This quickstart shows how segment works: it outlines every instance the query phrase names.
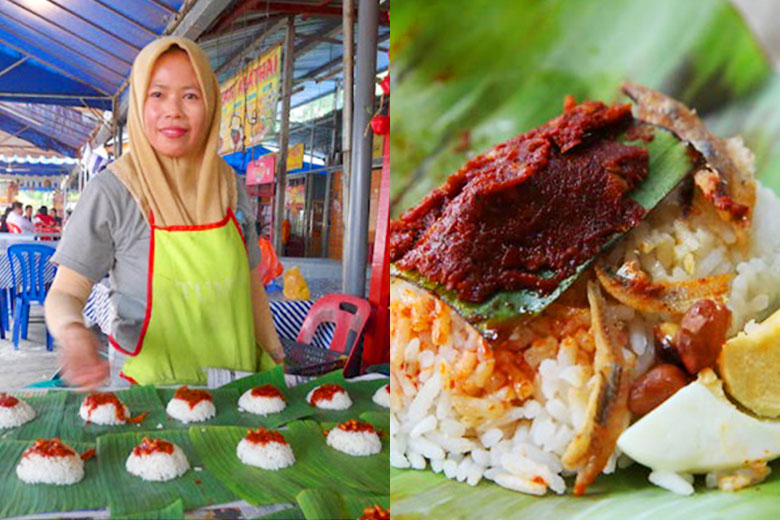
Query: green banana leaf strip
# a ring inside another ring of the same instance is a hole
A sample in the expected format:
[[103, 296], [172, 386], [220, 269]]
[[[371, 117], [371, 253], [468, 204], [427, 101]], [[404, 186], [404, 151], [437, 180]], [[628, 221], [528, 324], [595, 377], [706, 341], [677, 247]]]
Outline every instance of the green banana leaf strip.
[[[485, 336], [492, 339], [497, 335], [495, 329], [506, 323], [539, 313], [562, 294], [591, 264], [594, 258], [590, 258], [579, 265], [573, 275], [561, 282], [555, 290], [547, 294], [532, 290], [508, 291], [497, 293], [483, 303], [472, 303], [459, 300], [454, 290], [448, 290], [442, 285], [428, 279], [416, 272], [401, 269], [394, 265], [390, 266], [392, 275], [406, 280], [436, 295], [462, 316]], [[652, 127], [654, 138], [649, 143], [639, 140], [630, 143], [648, 150], [650, 158], [648, 175], [644, 182], [631, 193], [631, 197], [647, 211], [651, 210], [690, 172], [694, 165], [694, 160], [687, 150], [687, 146], [668, 131], [657, 127]], [[616, 234], [604, 244], [603, 249], [608, 248], [624, 234]]]
[[36, 411], [36, 417], [29, 422], [17, 428], [0, 430], [0, 439], [35, 440], [41, 438], [49, 438], [57, 436], [67, 397], [67, 392], [61, 391], [48, 391], [44, 392], [10, 392], [16, 397], [24, 400]]
[[158, 510], [152, 511], [142, 511], [144, 512], [117, 516], [112, 516], [112, 518], [117, 518], [125, 520], [168, 520], [181, 519], [185, 518], [184, 511], [185, 513], [184, 506], [182, 499], [178, 499], [170, 504]]
[[314, 410], [304, 401], [294, 398], [285, 383], [283, 369], [281, 365], [271, 370], [250, 375], [222, 386], [221, 389], [232, 389], [238, 392], [239, 399], [244, 392], [256, 386], [264, 384], [272, 384], [281, 391], [284, 396], [287, 406], [284, 410], [278, 413], [264, 416], [238, 410], [239, 419], [235, 424], [245, 425], [253, 427], [262, 426], [268, 428], [276, 428], [290, 421], [304, 418], [312, 415]]
[[390, 426], [389, 409], [384, 412], [365, 412], [360, 415], [360, 419], [364, 421], [372, 423], [376, 427], [385, 432], [389, 432]]
[[292, 506], [264, 515], [255, 518], [254, 520], [307, 520], [300, 507], [296, 506]]
[[240, 427], [192, 427], [190, 433], [193, 443], [202, 455], [207, 468], [244, 500], [253, 505], [262, 505], [295, 502], [297, 494], [304, 489], [317, 488], [336, 488], [340, 490], [349, 490], [353, 493], [370, 492], [377, 494], [387, 494], [389, 489], [388, 477], [389, 465], [389, 443], [387, 434], [383, 438], [383, 451], [379, 454], [367, 457], [351, 457], [336, 451], [327, 446], [322, 428], [314, 421], [304, 420], [289, 423], [282, 433], [294, 452], [297, 461], [292, 466], [274, 472], [243, 464], [236, 455], [236, 448], [239, 442], [247, 433], [247, 429]]
[[297, 500], [300, 508], [305, 516], [306, 520], [355, 519], [360, 518], [365, 508], [378, 505], [387, 510], [390, 506], [390, 496], [344, 495], [333, 490], [317, 489], [309, 489], [298, 493]]
[[[164, 419], [163, 424], [166, 429], [187, 429], [195, 424], [200, 425], [234, 425], [239, 423], [241, 419], [237, 407], [237, 403], [239, 395], [234, 388], [218, 388], [208, 390], [211, 394], [216, 410], [216, 415], [212, 418], [202, 422], [194, 423], [183, 423], [171, 417], [166, 414]], [[165, 408], [175, 394], [176, 388], [158, 388], [157, 393]]]
[[773, 464], [774, 473], [762, 484], [734, 492], [707, 489], [700, 480], [693, 496], [681, 496], [651, 485], [647, 479], [649, 471], [637, 465], [622, 469], [613, 475], [599, 477], [584, 496], [575, 498], [572, 494], [536, 497], [509, 490], [483, 480], [475, 488], [427, 471], [391, 469], [391, 497], [393, 518], [401, 520], [420, 520], [428, 518], [500, 518], [506, 520], [534, 518], [618, 520], [639, 519], [689, 520], [695, 518], [777, 518], [780, 514], [778, 464]]
[[81, 405], [87, 394], [68, 391], [62, 393], [67, 394], [67, 399], [58, 433], [59, 437], [67, 441], [94, 441], [100, 435], [107, 433], [154, 431], [166, 420], [165, 410], [153, 386], [134, 386], [128, 389], [114, 392], [117, 396], [129, 409], [132, 418], [144, 412], [149, 412], [141, 423], [129, 423], [113, 426], [87, 423], [80, 417], [79, 412]]
[[142, 517], [153, 514], [162, 515], [171, 508], [176, 511], [176, 501], [181, 500], [185, 511], [209, 505], [231, 502], [237, 499], [236, 495], [205, 467], [200, 452], [195, 449], [186, 430], [157, 430], [152, 435], [156, 438], [163, 438], [177, 445], [185, 452], [191, 468], [179, 478], [166, 482], [147, 482], [127, 472], [125, 463], [132, 450], [148, 434], [131, 432], [101, 435], [97, 441], [97, 458], [99, 465], [101, 486], [107, 493], [109, 506], [112, 517], [120, 517], [134, 515]]
[[[81, 510], [99, 510], [105, 508], [108, 502], [98, 476], [98, 463], [94, 457], [84, 462], [85, 476], [79, 483], [66, 486], [39, 484], [27, 484], [18, 479], [15, 471], [23, 452], [31, 445], [33, 441], [0, 440], [0, 518]], [[96, 446], [92, 443], [69, 443], [70, 446], [80, 454]]]
[[306, 402], [306, 397], [312, 389], [323, 384], [338, 384], [346, 389], [353, 403], [349, 409], [342, 411], [321, 409], [307, 405], [311, 410], [311, 419], [321, 422], [343, 422], [347, 420], [356, 418], [365, 412], [384, 412], [388, 410], [373, 402], [372, 398], [377, 389], [389, 383], [389, 378], [383, 377], [369, 380], [353, 381], [345, 379], [341, 371], [334, 371], [307, 382], [290, 388], [291, 399]]

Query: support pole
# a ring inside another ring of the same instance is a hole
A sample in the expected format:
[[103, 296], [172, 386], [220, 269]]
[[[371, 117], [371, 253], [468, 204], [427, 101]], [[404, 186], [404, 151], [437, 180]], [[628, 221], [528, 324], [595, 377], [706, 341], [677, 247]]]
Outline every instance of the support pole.
[[284, 66], [282, 76], [283, 85], [281, 123], [278, 158], [276, 169], [274, 203], [274, 217], [272, 239], [273, 246], [279, 256], [282, 256], [282, 222], [285, 217], [286, 171], [288, 151], [289, 132], [290, 101], [293, 82], [294, 36], [294, 17], [290, 16], [287, 21], [284, 49]]
[[342, 234], [343, 240], [342, 251], [347, 251], [347, 237], [349, 194], [349, 185], [351, 173], [352, 130], [354, 82], [353, 78], [354, 48], [354, 0], [343, 0], [342, 28], [343, 34], [343, 96], [342, 123], [342, 173], [341, 177], [342, 209]]
[[353, 137], [352, 163], [353, 169], [350, 180], [347, 228], [345, 236], [347, 244], [343, 256], [343, 292], [361, 297], [365, 296], [369, 214], [372, 156], [372, 133], [366, 129], [374, 112], [378, 11], [378, 0], [360, 0], [358, 16], [358, 36], [356, 72], [355, 104], [352, 133]]

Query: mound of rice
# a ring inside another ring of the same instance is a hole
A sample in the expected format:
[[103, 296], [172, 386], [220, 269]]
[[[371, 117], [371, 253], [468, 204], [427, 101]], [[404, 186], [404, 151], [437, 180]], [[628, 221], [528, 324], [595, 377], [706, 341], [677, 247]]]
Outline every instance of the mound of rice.
[[6, 394], [0, 392], [0, 430], [18, 427], [30, 421], [35, 418], [36, 414], [35, 410], [26, 402], [22, 399]]
[[[128, 407], [123, 403], [112, 393], [104, 394], [91, 394], [83, 400], [79, 410], [79, 415], [85, 422], [89, 422], [101, 425], [114, 425], [125, 424], [130, 415]], [[122, 408], [117, 412], [117, 403]]]
[[337, 450], [353, 456], [365, 456], [374, 455], [380, 453], [382, 449], [381, 441], [378, 434], [370, 424], [359, 422], [354, 420], [350, 420], [337, 426], [328, 432], [327, 437], [327, 444]]
[[[153, 440], [145, 438], [142, 443], [133, 450], [126, 461], [126, 471], [147, 481], [155, 481], [159, 482], [168, 481], [179, 477], [186, 473], [190, 467], [188, 460], [181, 448], [174, 444], [160, 439]], [[155, 445], [155, 443], [162, 443], [172, 446], [172, 453], [153, 449], [150, 453], [148, 448]]]
[[238, 404], [240, 409], [254, 414], [263, 415], [278, 413], [284, 410], [287, 406], [283, 396], [279, 390], [272, 385], [264, 385], [247, 390], [239, 399]]
[[[585, 420], [590, 388], [597, 382], [592, 370], [594, 345], [588, 308], [570, 307], [560, 300], [535, 319], [515, 330], [507, 342], [492, 346], [441, 301], [397, 278], [391, 282], [391, 464], [398, 468], [430, 469], [474, 486], [485, 477], [504, 487], [539, 496], [550, 490], [560, 494], [566, 492], [564, 477], [574, 473], [564, 469], [564, 454]], [[727, 273], [733, 275], [726, 300], [732, 315], [732, 336], [750, 320], [763, 318], [780, 300], [780, 234], [775, 230], [780, 201], [770, 190], [757, 184], [756, 201], [747, 244], [740, 245], [732, 227], [720, 219], [713, 208], [697, 194], [689, 216], [683, 217], [677, 191], [669, 195], [638, 228], [629, 233], [611, 252], [608, 259], [612, 265], [635, 259], [654, 281], [679, 281]], [[609, 310], [623, 325], [630, 347], [623, 354], [633, 365], [634, 376], [645, 373], [655, 362], [653, 327], [664, 317], [640, 312], [611, 301]], [[632, 462], [615, 450], [603, 472], [608, 473]], [[729, 145], [742, 150], [739, 140], [731, 140]]]
[[[173, 398], [168, 402], [166, 409], [167, 414], [183, 423], [200, 422], [210, 419], [216, 415], [216, 409], [209, 393], [203, 390], [188, 389], [187, 387], [181, 387], [177, 391]], [[197, 393], [201, 398], [194, 404], [186, 398], [181, 398], [182, 392]], [[208, 394], [208, 398], [204, 397]]]
[[[74, 450], [57, 439], [40, 439], [24, 452], [19, 463], [16, 468], [16, 474], [21, 481], [30, 484], [70, 485], [80, 482], [84, 476], [84, 464], [81, 458]], [[56, 450], [60, 455], [45, 455], [52, 450]]]
[[374, 393], [372, 398], [373, 402], [383, 407], [388, 408], [390, 407], [390, 385], [388, 384], [381, 387]]
[[312, 406], [324, 409], [335, 410], [347, 410], [352, 404], [351, 398], [345, 389], [338, 385], [334, 384], [326, 384], [313, 388], [307, 395], [306, 400]]
[[249, 430], [248, 434], [237, 444], [237, 457], [245, 464], [268, 470], [279, 470], [293, 465], [296, 459], [290, 445], [278, 431], [266, 430], [261, 427], [256, 430]]

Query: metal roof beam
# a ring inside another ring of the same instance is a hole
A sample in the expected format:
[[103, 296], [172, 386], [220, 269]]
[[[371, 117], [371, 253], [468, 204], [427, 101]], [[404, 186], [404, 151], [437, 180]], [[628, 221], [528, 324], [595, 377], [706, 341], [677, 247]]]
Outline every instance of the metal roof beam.
[[218, 35], [226, 28], [241, 17], [245, 13], [260, 4], [260, 0], [244, 0], [240, 5], [236, 6], [228, 13], [221, 17], [213, 29], [212, 29], [207, 33], [209, 36], [214, 35]]
[[[105, 95], [109, 100], [111, 96], [104, 90], [97, 86], [91, 84], [71, 73], [67, 72], [61, 68], [43, 59], [31, 54], [27, 51], [0, 38], [0, 43], [12, 49], [49, 67], [72, 80], [82, 84]], [[86, 99], [91, 99], [95, 96], [80, 96]]]
[[336, 7], [318, 6], [316, 5], [297, 3], [267, 2], [265, 4], [261, 4], [264, 9], [270, 12], [279, 12], [287, 14], [291, 14], [312, 15], [312, 14], [342, 17], [342, 7]]
[[242, 59], [249, 56], [261, 47], [264, 42], [268, 37], [286, 26], [286, 22], [287, 18], [285, 17], [275, 23], [267, 30], [260, 35], [247, 47], [239, 51], [228, 59], [225, 63], [224, 63], [216, 68], [215, 72], [218, 76], [222, 72], [240, 64]]
[[[111, 96], [88, 96], [73, 94], [74, 95], [60, 94], [32, 93], [26, 93], [4, 92], [0, 91], [0, 97], [10, 97], [29, 98], [33, 99], [40, 98], [45, 98], [69, 100], [79, 101], [82, 100], [110, 100]], [[1, 98], [0, 101], [4, 101]]]
[[178, 12], [177, 11], [166, 4], [158, 0], [143, 0], [147, 2], [147, 3], [151, 3], [156, 6], [169, 13], [170, 14], [175, 14]]
[[[57, 136], [50, 135], [42, 133], [39, 129], [31, 128], [29, 130], [41, 135], [45, 136], [47, 138], [57, 142], [71, 150], [78, 150], [80, 145], [75, 145], [71, 143], [66, 142]], [[27, 125], [29, 122], [19, 118], [13, 114], [2, 111], [2, 114], [14, 120], [23, 125]]]
[[21, 129], [16, 132], [12, 134], [6, 134], [6, 136], [1, 140], [0, 141], [0, 145], [18, 136], [23, 132], [30, 128], [30, 126], [23, 126]]
[[[21, 113], [16, 110], [5, 105], [0, 105], [0, 113], [13, 117], [19, 121], [27, 124], [31, 123], [39, 127], [42, 127], [48, 125], [61, 126], [79, 134], [83, 134], [85, 138], [89, 136], [91, 129], [84, 127], [77, 128], [63, 123], [59, 121], [54, 121], [36, 114], [37, 118], [27, 114]], [[35, 128], [38, 132], [49, 130], [45, 128]]]
[[234, 40], [248, 37], [257, 33], [258, 29], [268, 27], [269, 23], [274, 23], [285, 16], [278, 16], [276, 17], [271, 17], [256, 21], [246, 25], [242, 24], [229, 32], [225, 32], [221, 34], [202, 38], [198, 43], [203, 47], [211, 47], [217, 45], [230, 43]]
[[[29, 118], [29, 120], [40, 125], [50, 124], [56, 126], [61, 126], [78, 132], [89, 134], [93, 129], [88, 125], [76, 120], [63, 117], [61, 121], [47, 117], [50, 112], [43, 114], [42, 111], [34, 112], [30, 112], [28, 116], [18, 110], [16, 107], [10, 106], [8, 101], [0, 101], [0, 111], [11, 112], [17, 113], [22, 117]], [[64, 122], [73, 123], [76, 125], [74, 126], [64, 124]], [[97, 119], [93, 124], [93, 126], [98, 123]]]
[[18, 60], [1, 71], [0, 72], [0, 77], [1, 77], [9, 72], [26, 61], [28, 58], [28, 56], [24, 56]]

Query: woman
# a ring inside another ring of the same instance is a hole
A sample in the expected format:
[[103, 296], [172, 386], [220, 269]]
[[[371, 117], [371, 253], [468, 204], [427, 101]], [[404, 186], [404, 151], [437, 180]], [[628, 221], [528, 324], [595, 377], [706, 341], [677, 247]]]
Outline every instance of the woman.
[[218, 82], [205, 54], [192, 40], [167, 36], [151, 43], [138, 54], [131, 72], [128, 123], [131, 149], [88, 183], [70, 220], [53, 259], [60, 266], [45, 305], [48, 328], [62, 347], [63, 378], [81, 389], [94, 389], [109, 376], [109, 365], [98, 355], [98, 340], [83, 324], [82, 311], [94, 283], [110, 273], [112, 306], [116, 311], [109, 343], [127, 357], [120, 375], [138, 384], [204, 383], [206, 379], [205, 366], [250, 371], [267, 368], [283, 360], [284, 353], [273, 326], [270, 310], [257, 268], [260, 257], [246, 194], [231, 168], [217, 154], [220, 108]]

